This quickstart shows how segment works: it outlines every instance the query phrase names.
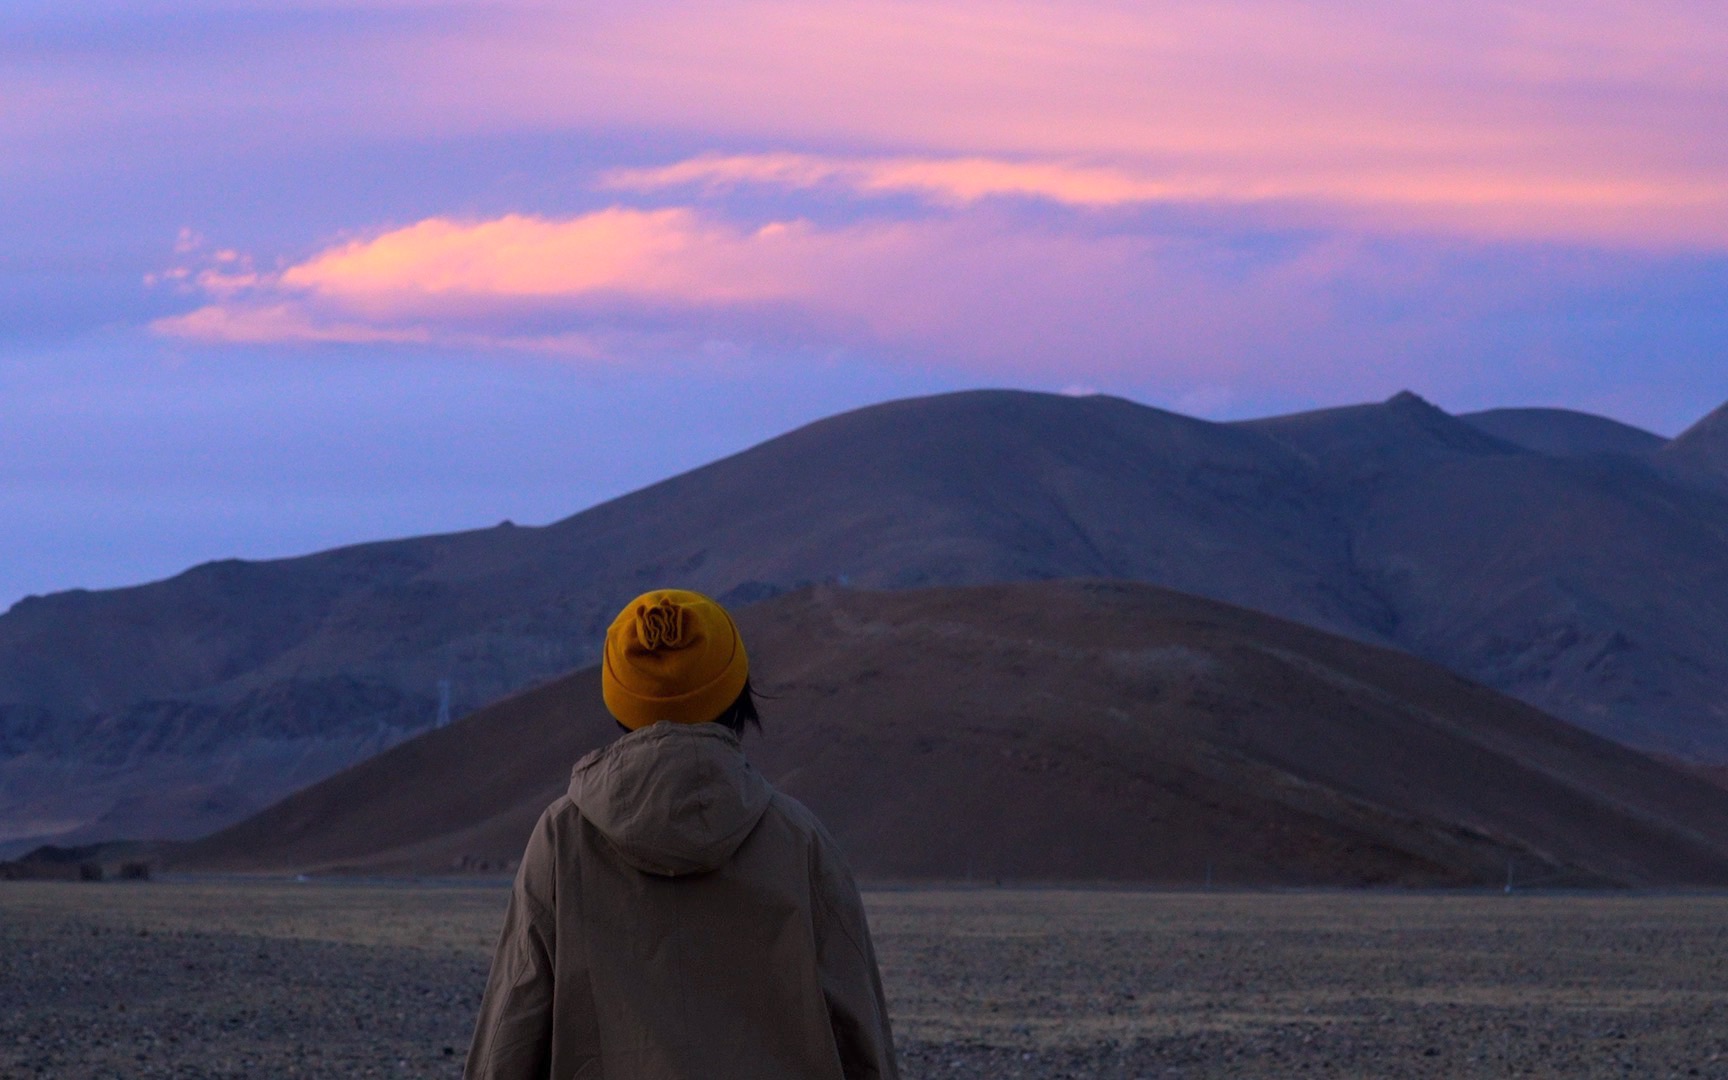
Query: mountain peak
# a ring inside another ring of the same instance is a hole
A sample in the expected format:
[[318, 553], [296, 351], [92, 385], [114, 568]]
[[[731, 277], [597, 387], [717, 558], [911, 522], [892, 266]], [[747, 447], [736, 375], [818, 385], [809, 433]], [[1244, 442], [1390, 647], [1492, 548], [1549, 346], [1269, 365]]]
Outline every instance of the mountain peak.
[[1328, 409], [1245, 422], [1242, 426], [1257, 430], [1302, 451], [1329, 469], [1356, 479], [1463, 458], [1521, 453], [1519, 448], [1476, 429], [1406, 389], [1383, 402]]

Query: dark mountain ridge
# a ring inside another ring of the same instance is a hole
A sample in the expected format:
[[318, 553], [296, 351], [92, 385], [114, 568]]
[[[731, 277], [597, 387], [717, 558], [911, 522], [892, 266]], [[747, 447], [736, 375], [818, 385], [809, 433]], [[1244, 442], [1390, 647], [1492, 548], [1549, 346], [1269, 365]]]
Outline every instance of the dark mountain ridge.
[[814, 581], [887, 588], [1084, 577], [1142, 580], [1268, 612], [1359, 639], [1408, 649], [1614, 738], [1689, 759], [1728, 762], [1728, 718], [1716, 689], [1728, 675], [1728, 493], [1695, 466], [1669, 466], [1670, 454], [1543, 454], [1402, 394], [1389, 402], [1239, 424], [1212, 424], [1113, 398], [982, 391], [886, 403], [831, 418], [542, 528], [508, 527], [361, 545], [285, 561], [212, 563], [139, 588], [30, 598], [0, 619], [0, 849], [48, 839], [198, 835], [432, 724], [443, 680], [457, 714], [589, 661], [611, 614], [636, 591], [674, 581], [741, 606]]
[[1552, 456], [1569, 457], [1614, 454], [1638, 456], [1656, 452], [1668, 441], [1660, 435], [1610, 419], [1570, 410], [1547, 408], [1505, 408], [1460, 415], [1460, 419], [1489, 435], [1527, 450]]
[[1399, 475], [1461, 460], [1515, 455], [1526, 452], [1521, 447], [1483, 432], [1476, 427], [1441, 410], [1407, 390], [1380, 404], [1348, 406], [1237, 423], [1238, 427], [1263, 433], [1305, 454], [1325, 478], [1354, 484], [1384, 476]]

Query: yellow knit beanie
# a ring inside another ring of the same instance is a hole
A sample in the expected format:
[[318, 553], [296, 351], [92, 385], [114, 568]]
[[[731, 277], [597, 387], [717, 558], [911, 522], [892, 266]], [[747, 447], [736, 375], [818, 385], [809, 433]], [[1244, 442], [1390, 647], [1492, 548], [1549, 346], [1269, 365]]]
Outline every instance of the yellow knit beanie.
[[627, 604], [608, 629], [603, 658], [602, 685], [604, 702], [614, 717], [631, 731], [656, 722], [699, 723], [715, 720], [741, 694], [748, 675], [748, 661], [742, 641], [730, 616], [718, 603], [693, 591], [671, 589], [646, 592]]

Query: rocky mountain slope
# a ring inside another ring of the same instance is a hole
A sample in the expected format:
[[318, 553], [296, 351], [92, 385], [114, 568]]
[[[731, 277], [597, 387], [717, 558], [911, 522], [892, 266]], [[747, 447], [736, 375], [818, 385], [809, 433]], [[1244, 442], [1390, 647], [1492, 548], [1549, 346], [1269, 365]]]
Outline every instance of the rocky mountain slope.
[[[1552, 884], [1719, 884], [1728, 882], [1728, 792], [1394, 650], [1372, 647], [1235, 607], [1140, 584], [1054, 582], [874, 593], [818, 587], [752, 607], [741, 619], [756, 678], [775, 695], [762, 702], [766, 730], [746, 736], [747, 753], [770, 780], [817, 811], [866, 877], [891, 880], [1132, 881], [1175, 883], [1483, 885], [1504, 882], [1509, 860], [1519, 880]], [[347, 770], [179, 854], [189, 868], [427, 872], [507, 868], [543, 807], [562, 793], [577, 757], [618, 734], [601, 706], [596, 669], [590, 667], [489, 707]]]
[[1728, 762], [1728, 712], [1717, 689], [1728, 679], [1728, 471], [1715, 472], [1706, 437], [1692, 433], [1651, 453], [1613, 450], [1631, 437], [1602, 423], [1563, 421], [1572, 440], [1607, 444], [1587, 453], [1540, 451], [1554, 418], [1455, 419], [1417, 398], [1241, 424], [1213, 424], [1110, 398], [975, 392], [894, 402], [840, 415], [542, 528], [511, 527], [369, 544], [284, 561], [213, 563], [140, 588], [31, 597], [0, 618], [0, 853], [46, 839], [199, 835], [434, 723], [442, 681], [456, 715], [589, 660], [610, 615], [637, 590], [676, 581], [741, 606], [812, 581], [895, 587], [1083, 577], [1141, 580], [1247, 606], [1370, 642], [1403, 647], [1617, 740], [1695, 760]]

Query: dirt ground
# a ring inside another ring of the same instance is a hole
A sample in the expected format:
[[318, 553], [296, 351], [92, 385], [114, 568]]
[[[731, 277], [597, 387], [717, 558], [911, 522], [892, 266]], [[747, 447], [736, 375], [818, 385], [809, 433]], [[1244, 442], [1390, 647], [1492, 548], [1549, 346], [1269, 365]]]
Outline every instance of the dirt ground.
[[[1728, 1077], [1728, 896], [1492, 895], [907, 890], [870, 892], [868, 901], [908, 1080], [939, 1077]], [[137, 883], [0, 883], [0, 1077], [456, 1077], [506, 894], [500, 886], [212, 881]]]

